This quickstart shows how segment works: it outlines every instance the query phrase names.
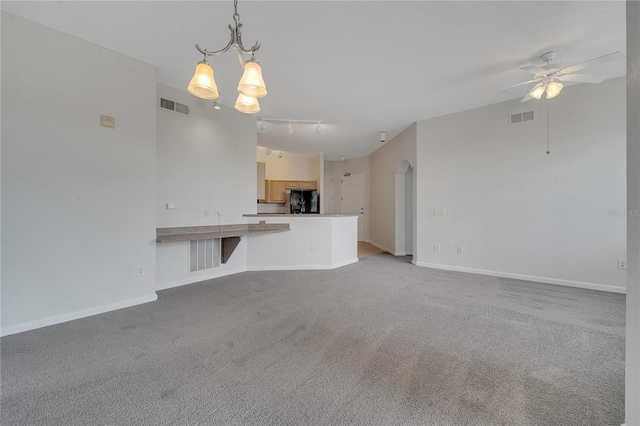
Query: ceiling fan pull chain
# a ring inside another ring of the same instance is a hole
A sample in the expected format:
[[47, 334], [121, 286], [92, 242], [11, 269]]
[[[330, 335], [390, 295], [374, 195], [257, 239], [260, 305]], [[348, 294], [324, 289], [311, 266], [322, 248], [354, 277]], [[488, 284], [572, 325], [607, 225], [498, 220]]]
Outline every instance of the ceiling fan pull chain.
[[549, 104], [549, 100], [545, 100], [546, 108], [546, 135], [547, 149], [546, 154], [550, 154], [549, 145], [549, 107], [548, 109]]

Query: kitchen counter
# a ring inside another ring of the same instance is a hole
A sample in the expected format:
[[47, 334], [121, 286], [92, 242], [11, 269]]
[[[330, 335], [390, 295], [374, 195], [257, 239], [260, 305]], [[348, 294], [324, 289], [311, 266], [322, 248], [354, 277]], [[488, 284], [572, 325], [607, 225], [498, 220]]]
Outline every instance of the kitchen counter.
[[307, 218], [342, 217], [357, 217], [357, 214], [297, 214], [275, 213], [258, 213], [256, 214], [245, 214], [242, 216], [249, 218], [258, 217], [262, 218], [267, 217], [275, 217], [282, 218], [280, 217], [295, 218]]
[[267, 224], [263, 221], [262, 223], [201, 226], [165, 228], [157, 228], [157, 232], [156, 243], [195, 240], [237, 237], [257, 233], [281, 232], [290, 231], [289, 225], [284, 223], [274, 224]]

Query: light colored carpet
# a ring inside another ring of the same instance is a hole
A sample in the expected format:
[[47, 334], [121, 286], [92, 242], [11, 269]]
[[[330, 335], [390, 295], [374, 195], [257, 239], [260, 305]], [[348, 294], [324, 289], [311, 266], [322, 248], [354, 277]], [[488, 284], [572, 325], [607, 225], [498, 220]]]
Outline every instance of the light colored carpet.
[[329, 425], [353, 424], [372, 425], [620, 425], [624, 418], [624, 295], [614, 294], [477, 275], [429, 270], [406, 263], [406, 259], [381, 254], [333, 271], [250, 272], [161, 292], [157, 302], [2, 338], [2, 425], [59, 425], [164, 425], [168, 424]]

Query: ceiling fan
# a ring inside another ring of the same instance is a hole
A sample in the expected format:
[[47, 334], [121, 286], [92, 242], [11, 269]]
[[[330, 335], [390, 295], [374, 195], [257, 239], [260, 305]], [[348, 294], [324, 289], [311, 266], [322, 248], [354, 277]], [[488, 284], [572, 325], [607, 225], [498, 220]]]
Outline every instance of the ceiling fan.
[[597, 84], [612, 77], [612, 76], [595, 75], [587, 74], [573, 74], [576, 72], [589, 67], [625, 58], [624, 54], [618, 51], [583, 62], [577, 64], [566, 68], [560, 68], [560, 62], [553, 62], [557, 55], [557, 51], [551, 51], [541, 55], [541, 59], [547, 64], [541, 67], [534, 65], [520, 67], [521, 70], [529, 72], [533, 74], [534, 78], [528, 81], [520, 83], [500, 89], [502, 91], [515, 87], [529, 84], [536, 83], [528, 93], [521, 101], [524, 102], [533, 99], [541, 99], [546, 93], [546, 99], [550, 99], [558, 95], [561, 91], [563, 86], [562, 82], [569, 82]]

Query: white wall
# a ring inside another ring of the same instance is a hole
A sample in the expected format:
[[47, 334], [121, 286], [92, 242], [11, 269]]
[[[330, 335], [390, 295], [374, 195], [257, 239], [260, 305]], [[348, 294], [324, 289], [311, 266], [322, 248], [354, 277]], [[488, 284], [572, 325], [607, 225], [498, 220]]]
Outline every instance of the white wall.
[[[171, 227], [245, 223], [242, 214], [256, 213], [256, 146], [255, 117], [224, 107], [220, 110], [213, 110], [212, 102], [199, 99], [186, 92], [158, 83], [157, 87], [158, 95], [187, 105], [191, 108], [188, 116], [156, 108], [157, 118], [157, 174], [156, 201], [157, 227]], [[167, 288], [246, 270], [246, 238], [243, 238], [228, 262], [213, 270], [188, 274], [188, 242], [162, 243], [157, 245], [157, 288]], [[176, 203], [179, 209], [166, 209], [166, 203]], [[205, 217], [204, 210], [209, 210], [209, 216]], [[219, 218], [216, 214], [217, 210], [222, 214]]]
[[333, 174], [333, 208], [331, 213], [342, 213], [341, 206], [341, 184], [344, 173], [350, 173], [365, 172], [365, 217], [364, 240], [368, 242], [370, 238], [370, 232], [371, 214], [370, 216], [371, 205], [370, 198], [371, 200], [370, 182], [371, 178], [370, 167], [370, 156], [361, 157], [346, 159], [344, 163], [340, 161], [324, 161], [324, 173], [329, 173]]
[[626, 350], [625, 391], [626, 403], [625, 408], [626, 426], [640, 426], [640, 266], [640, 217], [634, 213], [640, 210], [640, 1], [627, 1], [627, 7], [627, 115], [627, 183], [628, 187], [627, 202], [627, 209], [633, 213], [627, 217], [628, 229], [627, 236], [628, 276], [626, 306]]
[[262, 154], [262, 149], [258, 147], [257, 162], [265, 162], [265, 179], [270, 180], [295, 180], [316, 181], [319, 179], [318, 160], [318, 156], [312, 157], [293, 156], [286, 153], [282, 159], [278, 157], [278, 151], [274, 151], [271, 155], [267, 156]]
[[[419, 122], [417, 127], [418, 155], [418, 265], [501, 274], [513, 274], [522, 278], [594, 288], [624, 291], [627, 273], [617, 268], [617, 260], [626, 258], [626, 215], [616, 213], [625, 211], [625, 78], [618, 78], [596, 85], [583, 84], [565, 88], [562, 94], [549, 102], [549, 129], [551, 153], [546, 155], [545, 101], [522, 103], [516, 100]], [[537, 121], [508, 126], [508, 113], [532, 109], [536, 111]], [[434, 208], [446, 208], [446, 216], [433, 216]], [[438, 243], [443, 251], [436, 253], [432, 248]], [[455, 254], [458, 246], [463, 247], [463, 255]]]
[[[2, 11], [2, 334], [9, 334], [155, 299], [155, 212], [154, 205], [155, 147], [155, 67], [12, 15]], [[115, 116], [115, 129], [100, 127], [100, 114]], [[137, 267], [143, 268], [144, 276], [137, 276]]]
[[[371, 188], [370, 227], [370, 237], [371, 243], [393, 254], [396, 252], [396, 173], [403, 160], [407, 160], [413, 168], [413, 191], [416, 191], [415, 179], [419, 171], [416, 165], [416, 125], [413, 124], [370, 155], [371, 171], [371, 177], [370, 184]], [[413, 242], [414, 248], [412, 254], [416, 255], [415, 238]], [[406, 185], [402, 185], [402, 190], [405, 191]]]

